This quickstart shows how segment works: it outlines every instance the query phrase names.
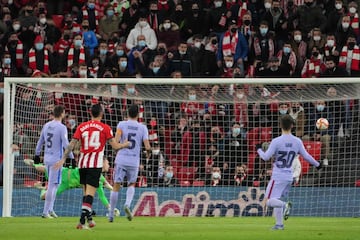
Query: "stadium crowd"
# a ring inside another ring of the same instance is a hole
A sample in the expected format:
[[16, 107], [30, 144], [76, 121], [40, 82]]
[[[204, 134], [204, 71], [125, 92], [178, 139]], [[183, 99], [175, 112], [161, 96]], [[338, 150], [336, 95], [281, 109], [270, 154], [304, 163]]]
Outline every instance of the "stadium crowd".
[[[128, 0], [61, 0], [55, 1], [1, 0], [0, 43], [1, 83], [5, 77], [46, 77], [117, 78], [140, 77], [148, 78], [167, 77], [219, 77], [223, 78], [266, 77], [302, 77], [306, 78], [360, 76], [360, 33], [357, 1], [329, 0], [266, 0], [262, 1], [214, 0], [160, 0], [154, 1]], [[306, 141], [320, 141], [322, 145], [321, 162], [328, 163], [335, 138], [342, 126], [345, 137], [350, 135], [353, 101], [319, 101], [311, 103], [247, 103], [247, 96], [260, 92], [258, 96], [276, 98], [273, 93], [261, 88], [238, 85], [224, 90], [221, 85], [208, 86], [190, 86], [185, 90], [189, 101], [179, 104], [167, 102], [137, 102], [144, 107], [144, 123], [148, 125], [153, 147], [152, 158], [143, 160], [139, 186], [171, 186], [180, 184], [181, 179], [180, 169], [186, 168], [185, 175], [194, 174], [193, 179], [204, 181], [206, 185], [248, 185], [269, 176], [270, 167], [263, 166], [256, 159], [254, 145], [260, 141], [265, 142], [279, 135], [278, 118], [280, 114], [291, 114], [296, 121], [295, 135]], [[126, 106], [133, 101], [125, 97], [137, 94], [136, 86], [128, 83], [124, 95], [119, 99], [108, 97], [78, 99], [76, 95], [64, 93], [54, 96], [54, 102], [68, 106], [69, 114], [66, 121], [70, 133], [76, 124], [88, 119], [87, 110], [90, 104], [101, 101], [106, 111], [105, 120], [113, 126], [125, 117]], [[27, 149], [35, 149], [33, 145], [39, 132], [25, 123], [18, 122], [13, 133], [18, 134], [28, 132], [29, 141], [22, 140], [22, 144], [30, 145]], [[218, 104], [213, 100], [219, 91], [224, 91], [235, 98], [231, 104]], [[325, 131], [317, 131], [313, 122], [320, 117], [328, 118], [331, 127]], [[19, 100], [24, 105], [33, 106], [36, 96], [25, 91]], [[253, 141], [249, 137], [255, 129], [260, 130], [254, 123], [260, 123], [264, 137]], [[326, 94], [333, 97], [338, 93], [336, 87], [329, 87]], [[51, 106], [42, 106], [43, 117], [49, 115], [51, 111]], [[207, 104], [201, 104], [197, 100], [208, 96]]]

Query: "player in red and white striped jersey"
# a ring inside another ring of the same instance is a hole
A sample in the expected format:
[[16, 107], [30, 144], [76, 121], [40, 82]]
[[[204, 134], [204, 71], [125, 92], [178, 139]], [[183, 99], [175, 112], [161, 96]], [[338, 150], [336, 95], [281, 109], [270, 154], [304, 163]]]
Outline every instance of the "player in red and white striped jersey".
[[96, 190], [99, 186], [99, 181], [103, 165], [103, 159], [106, 142], [110, 144], [115, 151], [129, 146], [129, 142], [126, 141], [123, 143], [116, 142], [110, 126], [101, 122], [103, 115], [103, 110], [100, 104], [94, 104], [91, 109], [91, 113], [92, 119], [79, 125], [74, 134], [73, 138], [65, 151], [64, 156], [60, 162], [56, 167], [61, 168], [68, 155], [79, 141], [81, 142], [81, 146], [79, 160], [78, 164], [80, 176], [80, 183], [83, 187], [84, 192], [82, 204], [82, 211], [79, 224], [77, 225], [77, 229], [81, 229], [86, 228], [85, 223], [87, 218], [89, 227], [94, 227], [95, 223], [92, 218], [91, 211], [92, 213], [92, 206], [93, 200]]

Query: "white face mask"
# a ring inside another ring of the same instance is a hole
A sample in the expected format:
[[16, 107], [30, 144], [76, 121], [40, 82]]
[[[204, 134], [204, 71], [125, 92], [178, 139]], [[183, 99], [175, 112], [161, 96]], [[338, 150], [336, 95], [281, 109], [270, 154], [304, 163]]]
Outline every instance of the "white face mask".
[[218, 8], [222, 6], [222, 1], [215, 1], [214, 4], [216, 8]]
[[225, 64], [227, 68], [231, 68], [233, 66], [233, 62], [231, 61], [226, 61]]
[[332, 47], [334, 46], [335, 42], [334, 40], [330, 39], [328, 40], [327, 41], [327, 46]]
[[196, 48], [200, 48], [201, 46], [201, 42], [195, 42], [194, 45]]
[[316, 41], [318, 41], [322, 38], [319, 36], [313, 36], [313, 40]]
[[302, 40], [302, 36], [300, 35], [294, 35], [294, 40], [298, 42], [300, 42]]
[[336, 3], [335, 6], [336, 9], [339, 10], [342, 8], [342, 4], [340, 3]]
[[141, 27], [145, 27], [147, 24], [147, 22], [145, 21], [139, 21], [140, 28]]
[[87, 70], [80, 70], [79, 73], [79, 75], [84, 76], [88, 75], [87, 74]]
[[42, 24], [45, 24], [47, 22], [46, 18], [42, 18], [38, 21]]
[[349, 22], [342, 22], [342, 27], [346, 29], [349, 28], [350, 24]]
[[349, 10], [350, 13], [352, 14], [356, 13], [357, 9], [354, 7], [350, 7]]
[[14, 24], [13, 27], [14, 30], [17, 31], [20, 29], [20, 24]]
[[270, 2], [266, 2], [264, 5], [265, 9], [270, 9], [272, 5]]
[[171, 25], [171, 23], [164, 23], [163, 25], [166, 30], [170, 29]]
[[213, 172], [213, 174], [212, 175], [214, 179], [220, 179], [221, 177], [220, 173], [218, 172]]

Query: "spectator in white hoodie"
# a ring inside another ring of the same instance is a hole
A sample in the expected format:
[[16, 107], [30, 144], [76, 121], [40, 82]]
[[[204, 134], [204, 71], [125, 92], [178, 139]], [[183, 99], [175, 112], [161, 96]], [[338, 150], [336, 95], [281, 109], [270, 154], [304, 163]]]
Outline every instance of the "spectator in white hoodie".
[[147, 47], [152, 50], [155, 50], [157, 46], [157, 38], [155, 32], [150, 26], [148, 23], [147, 17], [145, 16], [141, 16], [138, 22], [135, 26], [130, 32], [127, 38], [126, 43], [126, 47], [129, 51], [130, 50], [138, 44], [137, 41], [137, 37], [140, 35], [144, 35]]

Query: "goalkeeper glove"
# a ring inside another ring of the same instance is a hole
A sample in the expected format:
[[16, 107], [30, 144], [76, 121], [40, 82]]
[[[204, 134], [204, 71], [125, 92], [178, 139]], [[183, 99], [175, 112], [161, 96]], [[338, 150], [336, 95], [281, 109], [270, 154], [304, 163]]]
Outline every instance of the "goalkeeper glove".
[[323, 163], [319, 162], [319, 166], [315, 168], [318, 170], [322, 169], [322, 164]]
[[262, 144], [260, 143], [259, 143], [255, 145], [256, 150], [257, 150], [262, 148]]
[[34, 160], [34, 164], [39, 164], [40, 162], [40, 157], [36, 155], [35, 155], [33, 159]]

